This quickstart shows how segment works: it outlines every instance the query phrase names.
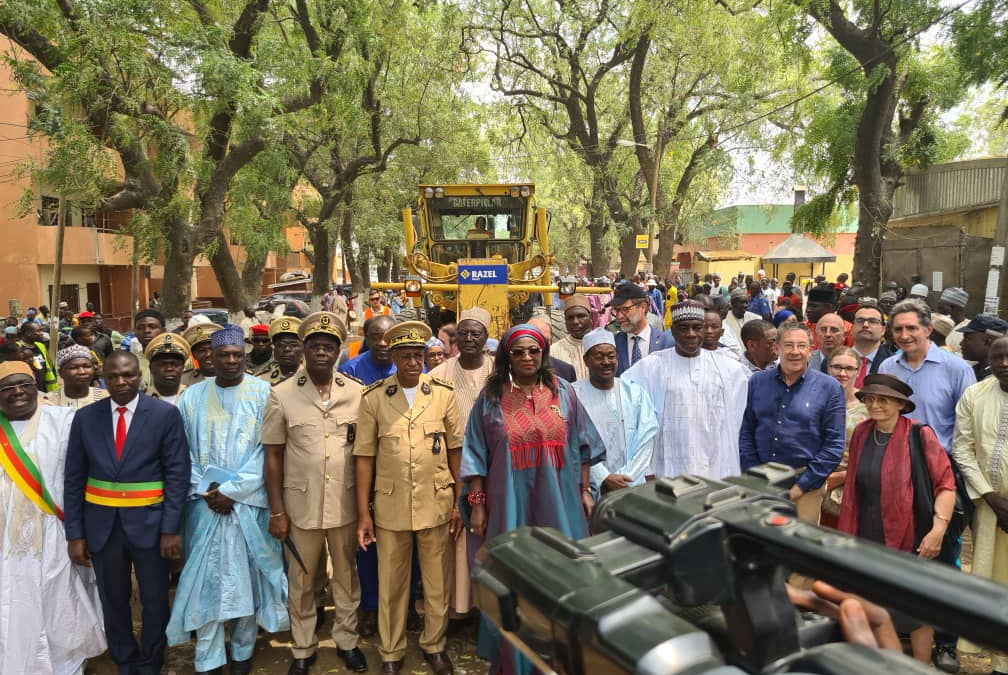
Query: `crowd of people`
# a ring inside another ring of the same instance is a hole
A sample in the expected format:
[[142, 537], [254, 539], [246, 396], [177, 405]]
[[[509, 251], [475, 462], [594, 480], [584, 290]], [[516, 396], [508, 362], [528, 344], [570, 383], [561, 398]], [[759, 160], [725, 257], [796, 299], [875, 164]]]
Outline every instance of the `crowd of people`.
[[[799, 516], [914, 555], [957, 566], [963, 527], [973, 528], [973, 573], [1008, 583], [1008, 488], [1002, 484], [1008, 452], [1008, 323], [991, 315], [967, 316], [968, 295], [960, 288], [945, 288], [933, 311], [918, 293], [874, 299], [844, 278], [800, 289], [759, 275], [722, 285], [717, 275], [682, 286], [646, 278], [624, 281], [600, 296], [574, 295], [558, 300], [563, 326], [538, 313], [492, 340], [492, 317], [482, 308], [467, 308], [437, 332], [370, 293], [359, 347], [351, 354], [345, 304], [298, 318], [249, 316], [240, 324], [216, 325], [197, 315], [171, 333], [156, 308], [137, 313], [132, 333], [114, 340], [88, 310], [71, 319], [70, 336], [50, 358], [35, 314], [26, 314], [0, 360], [0, 673], [73, 674], [106, 649], [121, 673], [160, 673], [166, 647], [195, 640], [196, 673], [250, 673], [258, 633], [291, 630], [291, 675], [308, 674], [317, 658], [324, 606], [331, 606], [335, 652], [351, 672], [369, 670], [359, 638], [377, 634], [381, 674], [402, 670], [409, 631], [419, 631], [419, 649], [435, 675], [454, 672], [445, 641], [451, 623], [475, 618], [468, 574], [482, 541], [521, 526], [550, 526], [573, 538], [587, 537], [594, 503], [609, 492], [684, 473], [719, 479], [773, 460], [802, 470], [789, 495]], [[952, 673], [958, 669], [957, 638], [895, 614], [896, 629], [909, 636], [914, 657]], [[532, 664], [483, 620], [477, 649], [494, 673], [530, 673]], [[1008, 656], [994, 652], [993, 672], [1008, 673]], [[950, 329], [941, 337], [935, 327], [945, 315]]]

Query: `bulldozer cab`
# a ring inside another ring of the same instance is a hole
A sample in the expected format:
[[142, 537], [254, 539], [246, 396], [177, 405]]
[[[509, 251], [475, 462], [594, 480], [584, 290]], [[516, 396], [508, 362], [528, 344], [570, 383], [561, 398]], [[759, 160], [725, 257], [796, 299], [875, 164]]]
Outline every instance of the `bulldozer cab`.
[[524, 197], [519, 187], [517, 194], [493, 194], [490, 186], [456, 186], [451, 190], [459, 194], [446, 194], [440, 197], [421, 198], [419, 210], [421, 230], [418, 237], [421, 242], [425, 240], [423, 229], [427, 229], [428, 254], [432, 262], [448, 265], [467, 259], [484, 258], [501, 258], [508, 261], [518, 261], [526, 258], [530, 243], [528, 234], [534, 217], [532, 210], [533, 200], [529, 186], [524, 188], [530, 192]]

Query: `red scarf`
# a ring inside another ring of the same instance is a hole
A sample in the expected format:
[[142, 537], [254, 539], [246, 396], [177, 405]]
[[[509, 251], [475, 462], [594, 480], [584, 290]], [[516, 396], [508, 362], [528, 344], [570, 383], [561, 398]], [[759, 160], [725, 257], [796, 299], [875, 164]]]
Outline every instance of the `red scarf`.
[[[886, 547], [912, 552], [914, 543], [913, 489], [910, 478], [910, 461], [909, 432], [914, 420], [902, 415], [897, 422], [889, 441], [881, 466], [881, 481], [880, 498]], [[856, 488], [857, 467], [868, 437], [875, 430], [875, 422], [869, 418], [857, 426], [852, 435], [849, 447], [849, 461], [844, 487], [844, 498], [840, 509], [838, 529], [851, 534], [857, 534], [859, 511]], [[933, 431], [928, 426], [921, 430], [922, 446], [932, 480], [935, 496], [942, 491], [956, 489], [949, 460]]]

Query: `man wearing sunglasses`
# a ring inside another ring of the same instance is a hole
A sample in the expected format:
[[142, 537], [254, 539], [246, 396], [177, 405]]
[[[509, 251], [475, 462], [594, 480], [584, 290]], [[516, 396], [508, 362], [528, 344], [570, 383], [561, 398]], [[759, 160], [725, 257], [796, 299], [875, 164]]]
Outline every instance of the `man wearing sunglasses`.
[[674, 347], [675, 341], [671, 334], [652, 328], [647, 319], [648, 299], [644, 290], [634, 284], [625, 283], [618, 286], [609, 305], [620, 329], [615, 338], [618, 360], [617, 377], [630, 367], [651, 353]]

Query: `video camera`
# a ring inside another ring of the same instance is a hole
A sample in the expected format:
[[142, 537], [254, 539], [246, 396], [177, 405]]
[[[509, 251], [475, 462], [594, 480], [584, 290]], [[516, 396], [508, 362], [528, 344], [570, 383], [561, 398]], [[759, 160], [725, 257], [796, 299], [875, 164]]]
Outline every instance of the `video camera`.
[[1008, 587], [958, 572], [946, 566], [799, 521], [787, 493], [799, 471], [773, 462], [752, 469], [741, 476], [716, 481], [686, 474], [612, 492], [597, 504], [592, 520], [592, 536], [575, 542], [551, 528], [520, 528], [491, 539], [480, 552], [472, 574], [476, 604], [505, 637], [543, 671], [571, 675], [634, 673], [641, 675], [734, 675], [781, 672], [861, 675], [935, 672], [901, 654], [842, 642], [835, 621], [798, 611], [789, 601], [784, 581], [791, 572], [813, 577], [984, 645], [1008, 649]]

